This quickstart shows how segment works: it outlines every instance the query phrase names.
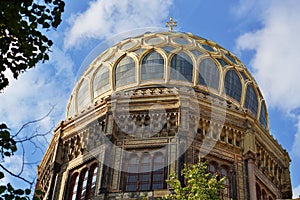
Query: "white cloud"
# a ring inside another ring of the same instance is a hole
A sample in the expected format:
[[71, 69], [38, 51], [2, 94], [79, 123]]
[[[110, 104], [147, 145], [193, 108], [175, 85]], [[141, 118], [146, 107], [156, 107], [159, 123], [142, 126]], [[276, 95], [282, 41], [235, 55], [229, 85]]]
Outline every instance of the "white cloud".
[[259, 18], [263, 16], [261, 15], [263, 12], [272, 2], [268, 0], [240, 0], [240, 2], [230, 11], [234, 14], [240, 17], [245, 17], [249, 18], [249, 16], [253, 16], [257, 18]]
[[154, 0], [150, 1], [146, 0], [125, 0], [121, 1], [117, 0], [97, 0], [89, 2], [89, 8], [85, 12], [74, 15], [69, 18], [69, 22], [71, 26], [70, 30], [65, 34], [65, 46], [68, 48], [81, 44], [87, 39], [100, 39], [110, 37], [114, 34], [138, 28], [142, 27], [155, 26], [161, 25], [162, 21], [168, 17], [168, 11], [174, 0]]
[[263, 21], [263, 28], [253, 32], [246, 33], [237, 40], [237, 45], [240, 50], [254, 50], [256, 52], [251, 64], [254, 70], [254, 75], [259, 83], [265, 95], [268, 100], [268, 104], [282, 109], [290, 111], [300, 106], [300, 86], [299, 82], [300, 66], [300, 58], [299, 54], [300, 50], [300, 42], [299, 38], [300, 26], [300, 11], [300, 1], [288, 0], [286, 1], [272, 1], [268, 8], [262, 13]]
[[300, 147], [300, 116], [298, 116], [297, 131], [297, 132], [294, 137], [294, 140], [292, 150], [293, 154], [294, 154], [300, 158], [300, 149], [299, 151]]
[[[261, 21], [261, 27], [257, 30], [245, 33], [238, 38], [237, 43], [237, 48], [242, 51], [249, 50], [254, 50], [254, 56], [250, 63], [254, 72], [254, 76], [263, 92], [269, 106], [280, 110], [288, 116], [293, 117], [299, 123], [295, 124], [297, 131], [294, 135], [292, 150], [290, 153], [293, 158], [300, 158], [300, 116], [298, 111], [300, 107], [300, 86], [299, 82], [300, 68], [300, 42], [299, 38], [300, 26], [300, 1], [292, 0], [281, 1], [277, 0], [270, 1], [266, 0], [256, 0], [251, 3], [247, 1], [250, 8], [240, 7], [240, 13], [245, 12], [252, 12], [251, 17], [254, 17], [252, 13], [257, 13], [256, 20]], [[294, 190], [294, 197], [300, 196], [300, 184]], [[292, 178], [299, 182], [299, 177]], [[258, 8], [254, 8], [257, 2]]]
[[12, 129], [16, 130], [25, 123], [32, 120], [41, 118], [43, 116], [48, 113], [52, 105], [55, 105], [55, 108], [51, 115], [38, 124], [40, 131], [49, 131], [57, 121], [53, 121], [58, 118], [62, 119], [70, 92], [72, 88], [74, 78], [72, 73], [73, 63], [67, 54], [66, 56], [60, 49], [52, 48], [53, 52], [50, 56], [51, 61], [46, 64], [39, 64], [36, 68], [29, 70], [20, 76], [18, 80], [11, 79], [9, 87], [5, 89], [3, 94], [0, 94], [0, 119], [8, 125]]
[[298, 187], [293, 188], [293, 198], [299, 198], [300, 196], [300, 185], [296, 186]]

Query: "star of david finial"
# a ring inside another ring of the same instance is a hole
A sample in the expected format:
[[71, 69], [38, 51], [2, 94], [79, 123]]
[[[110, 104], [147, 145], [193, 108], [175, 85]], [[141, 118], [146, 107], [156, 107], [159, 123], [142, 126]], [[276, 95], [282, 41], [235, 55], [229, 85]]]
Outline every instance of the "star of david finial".
[[166, 27], [169, 27], [169, 31], [172, 32], [173, 31], [173, 27], [176, 27], [177, 26], [177, 22], [173, 21], [173, 19], [174, 18], [170, 17], [170, 21], [168, 22], [166, 22]]

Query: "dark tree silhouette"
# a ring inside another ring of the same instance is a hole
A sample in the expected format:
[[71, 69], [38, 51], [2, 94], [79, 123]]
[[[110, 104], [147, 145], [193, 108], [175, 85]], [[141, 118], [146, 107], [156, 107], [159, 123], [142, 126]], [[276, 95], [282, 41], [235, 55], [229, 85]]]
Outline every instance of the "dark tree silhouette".
[[49, 48], [52, 46], [53, 42], [44, 35], [41, 31], [50, 29], [51, 27], [56, 29], [61, 22], [61, 15], [64, 10], [64, 2], [61, 0], [45, 0], [41, 1], [25, 0], [0, 0], [0, 7], [1, 14], [0, 21], [0, 30], [1, 34], [0, 39], [0, 63], [1, 61], [0, 70], [0, 91], [8, 85], [9, 81], [4, 72], [9, 69], [12, 73], [14, 78], [17, 79], [20, 74], [33, 67], [39, 62], [43, 62], [49, 60]]

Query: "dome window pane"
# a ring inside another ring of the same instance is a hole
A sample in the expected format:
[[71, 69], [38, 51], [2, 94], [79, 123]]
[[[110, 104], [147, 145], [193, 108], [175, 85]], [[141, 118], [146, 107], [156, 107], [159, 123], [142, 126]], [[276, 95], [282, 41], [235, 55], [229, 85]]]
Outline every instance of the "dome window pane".
[[133, 47], [138, 43], [135, 41], [129, 41], [125, 43], [120, 47], [120, 49], [125, 50], [131, 49]]
[[262, 124], [265, 129], [267, 125], [266, 113], [266, 109], [265, 104], [263, 101], [261, 104], [261, 108], [259, 120], [261, 124]]
[[170, 77], [171, 79], [187, 81], [192, 82], [193, 70], [193, 66], [192, 61], [188, 55], [182, 52], [178, 53], [180, 54], [176, 54], [172, 57], [171, 64], [171, 68]]
[[196, 59], [203, 54], [201, 51], [194, 49], [189, 51], [195, 56], [195, 60]]
[[162, 56], [157, 52], [156, 51], [152, 51], [145, 56], [142, 61], [141, 72], [141, 74], [142, 80], [159, 79], [163, 79], [164, 75], [164, 60]]
[[176, 48], [170, 46], [166, 46], [161, 48], [167, 53], [169, 53], [175, 49]]
[[133, 51], [135, 53], [139, 56], [146, 50], [142, 48], [138, 48], [137, 50]]
[[78, 111], [80, 111], [81, 110], [91, 102], [89, 87], [89, 83], [87, 79], [84, 79], [80, 86], [80, 87], [77, 94], [77, 101]]
[[226, 61], [221, 58], [216, 58], [219, 63], [220, 63], [222, 67], [226, 67], [224, 66], [228, 65]]
[[116, 87], [136, 82], [135, 81], [135, 70], [135, 63], [133, 59], [129, 57], [124, 57], [118, 64], [116, 68], [115, 77], [115, 81]]
[[202, 47], [206, 50], [212, 52], [216, 51], [212, 48], [212, 47], [208, 45], [202, 44]]
[[245, 105], [246, 108], [251, 110], [251, 111], [254, 115], [255, 116], [257, 115], [258, 101], [256, 93], [252, 85], [248, 85], [246, 92]]
[[146, 43], [152, 45], [156, 45], [162, 43], [164, 40], [162, 38], [158, 37], [153, 37], [155, 38], [151, 38], [146, 41]]
[[220, 78], [219, 71], [215, 63], [212, 59], [208, 58], [205, 59], [200, 62], [199, 73], [199, 77], [198, 81], [200, 85], [201, 84], [215, 89], [218, 90], [219, 86], [219, 80]]
[[240, 71], [241, 76], [242, 76], [245, 81], [248, 80], [248, 79], [244, 72], [242, 71]]
[[98, 71], [95, 76], [93, 82], [94, 97], [96, 97], [104, 92], [108, 91], [110, 88], [109, 70], [108, 67], [104, 66], [102, 66]]
[[231, 70], [229, 70], [226, 74], [225, 78], [224, 89], [226, 95], [228, 95], [236, 100], [240, 102], [241, 98], [242, 89], [242, 85], [239, 77], [236, 72], [237, 71]]
[[232, 63], [236, 64], [236, 62], [234, 58], [230, 55], [229, 54], [225, 54], [225, 55]]
[[75, 115], [75, 107], [73, 97], [71, 97], [70, 106], [69, 104], [68, 111], [68, 117], [70, 117], [74, 115]]
[[187, 45], [191, 43], [186, 39], [182, 37], [178, 38], [176, 38], [174, 39], [176, 43], [182, 45]]

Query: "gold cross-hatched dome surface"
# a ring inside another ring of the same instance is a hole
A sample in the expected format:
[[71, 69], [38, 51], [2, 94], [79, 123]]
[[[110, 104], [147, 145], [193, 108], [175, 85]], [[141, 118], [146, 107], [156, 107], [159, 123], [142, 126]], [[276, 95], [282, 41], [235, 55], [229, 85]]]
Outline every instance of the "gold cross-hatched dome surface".
[[85, 71], [75, 86], [69, 101], [67, 109], [67, 118], [73, 117], [80, 113], [88, 107], [92, 105], [97, 101], [108, 96], [117, 91], [157, 84], [164, 84], [178, 86], [189, 86], [212, 94], [217, 95], [243, 109], [247, 109], [252, 116], [257, 119], [264, 128], [268, 127], [267, 116], [267, 111], [264, 99], [258, 86], [250, 72], [237, 57], [230, 52], [214, 42], [189, 33], [175, 32], [155, 32], [153, 33], [146, 33], [136, 37], [128, 38], [109, 48], [99, 55], [89, 66]]

